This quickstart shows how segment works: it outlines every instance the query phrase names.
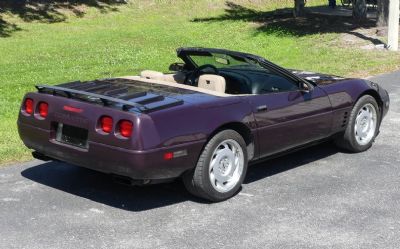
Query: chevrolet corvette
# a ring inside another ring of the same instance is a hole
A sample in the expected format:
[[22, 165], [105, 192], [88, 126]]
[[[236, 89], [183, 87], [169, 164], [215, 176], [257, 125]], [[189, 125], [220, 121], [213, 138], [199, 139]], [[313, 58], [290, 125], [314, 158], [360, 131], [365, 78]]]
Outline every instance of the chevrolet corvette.
[[18, 126], [19, 135], [26, 146], [31, 149], [34, 157], [45, 160], [57, 160], [107, 173], [132, 184], [152, 184], [181, 178], [189, 192], [199, 197], [212, 201], [221, 201], [231, 197], [240, 191], [248, 166], [267, 158], [309, 146], [327, 140], [333, 140], [338, 147], [353, 153], [365, 151], [371, 147], [379, 132], [380, 125], [389, 108], [388, 92], [376, 83], [363, 79], [347, 78], [280, 67], [259, 56], [221, 49], [201, 48], [179, 48], [176, 53], [181, 62], [171, 64], [168, 73], [145, 70], [138, 75], [81, 82], [72, 82], [55, 85], [36, 85], [37, 91], [27, 93], [24, 97], [19, 111]]

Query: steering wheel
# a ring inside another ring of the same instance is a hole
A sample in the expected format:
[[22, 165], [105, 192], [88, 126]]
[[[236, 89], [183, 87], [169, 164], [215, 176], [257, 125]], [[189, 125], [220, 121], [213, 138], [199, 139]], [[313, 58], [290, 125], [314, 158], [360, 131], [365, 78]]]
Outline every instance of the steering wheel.
[[204, 70], [208, 68], [213, 70], [214, 71], [213, 74], [219, 75], [219, 70], [213, 65], [209, 64], [205, 64], [203, 65], [198, 67], [191, 72], [186, 75], [184, 82], [184, 84], [193, 86], [197, 86], [199, 77], [204, 73]]

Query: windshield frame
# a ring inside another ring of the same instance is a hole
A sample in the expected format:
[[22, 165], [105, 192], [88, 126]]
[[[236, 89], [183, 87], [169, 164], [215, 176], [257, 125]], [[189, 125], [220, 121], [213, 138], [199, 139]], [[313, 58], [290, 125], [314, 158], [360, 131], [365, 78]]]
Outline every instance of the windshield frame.
[[[248, 68], [254, 70], [266, 70], [266, 68], [264, 67], [256, 60], [244, 57], [232, 55], [224, 53], [216, 53], [204, 52], [206, 53], [187, 54], [187, 57], [196, 68], [205, 65], [210, 65], [214, 66], [219, 69], [234, 69], [236, 68], [241, 69]], [[223, 63], [223, 60], [226, 60], [226, 64]], [[205, 60], [202, 62], [200, 61]]]
[[[210, 48], [189, 47], [185, 48], [177, 48], [177, 56], [182, 59], [185, 63], [185, 68], [189, 70], [194, 70], [198, 67], [196, 63], [190, 58], [190, 55], [200, 55], [216, 53], [217, 54], [224, 54], [233, 57], [239, 57], [257, 62], [260, 66], [268, 71], [272, 72], [292, 80], [296, 82], [300, 86], [302, 82], [308, 85], [311, 83], [306, 80], [302, 78], [295, 75], [288, 70], [273, 63], [269, 61], [262, 57], [256, 55], [228, 50], [224, 49]], [[315, 82], [310, 85], [316, 86]]]

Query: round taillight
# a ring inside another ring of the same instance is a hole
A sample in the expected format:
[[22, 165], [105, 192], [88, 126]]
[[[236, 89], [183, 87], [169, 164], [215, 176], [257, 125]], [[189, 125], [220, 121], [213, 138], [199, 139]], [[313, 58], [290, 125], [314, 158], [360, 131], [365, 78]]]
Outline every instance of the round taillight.
[[100, 124], [102, 131], [106, 133], [110, 133], [112, 131], [113, 125], [113, 119], [111, 117], [107, 116], [102, 116], [100, 120]]
[[119, 123], [119, 132], [121, 135], [122, 136], [127, 138], [131, 136], [133, 132], [133, 123], [131, 121], [125, 120], [121, 120]]
[[44, 102], [40, 102], [38, 106], [38, 111], [40, 116], [44, 118], [47, 117], [48, 113], [48, 103]]
[[24, 103], [24, 109], [27, 114], [32, 114], [34, 109], [34, 101], [32, 99], [28, 98], [27, 98]]

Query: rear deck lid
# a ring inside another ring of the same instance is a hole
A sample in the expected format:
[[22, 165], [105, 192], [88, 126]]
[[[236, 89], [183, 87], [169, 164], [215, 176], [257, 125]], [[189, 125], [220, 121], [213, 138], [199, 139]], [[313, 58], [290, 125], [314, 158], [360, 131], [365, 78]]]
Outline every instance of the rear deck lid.
[[55, 86], [37, 86], [39, 92], [60, 96], [64, 96], [68, 98], [78, 99], [83, 101], [96, 103], [112, 107], [120, 108], [126, 110], [134, 110], [140, 112], [146, 113], [175, 106], [181, 105], [192, 98], [195, 99], [207, 94], [201, 94], [197, 92], [185, 89], [139, 81], [121, 78], [107, 79], [84, 82], [74, 82], [66, 83]]

